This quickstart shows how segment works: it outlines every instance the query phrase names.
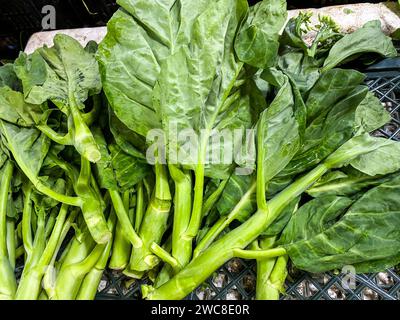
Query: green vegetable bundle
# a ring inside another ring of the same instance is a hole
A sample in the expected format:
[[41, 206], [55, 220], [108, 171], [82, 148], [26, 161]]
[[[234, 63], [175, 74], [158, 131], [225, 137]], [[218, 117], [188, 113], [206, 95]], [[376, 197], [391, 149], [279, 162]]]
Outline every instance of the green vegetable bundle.
[[[344, 36], [330, 18], [319, 16], [319, 25], [311, 27], [309, 14], [303, 13], [287, 22], [286, 1], [264, 0], [249, 8], [246, 0], [178, 1], [118, 0], [120, 8], [109, 21], [107, 35], [100, 44], [90, 43], [84, 48], [74, 39], [59, 33], [54, 39], [54, 46], [40, 48], [30, 55], [21, 53], [14, 63], [0, 67], [0, 299], [93, 299], [105, 268], [119, 270], [131, 278], [149, 277], [153, 284], [141, 287], [144, 297], [151, 299], [183, 299], [232, 257], [257, 260], [257, 299], [278, 299], [283, 290], [289, 259], [297, 268], [311, 272], [322, 272], [353, 265], [358, 273], [380, 271], [400, 263], [400, 143], [370, 135], [390, 120], [390, 115], [364, 84], [365, 75], [348, 67], [350, 63], [368, 63], [380, 57], [393, 57], [397, 55], [390, 38], [382, 34], [379, 21], [371, 21], [355, 32]], [[20, 262], [24, 267], [18, 285], [13, 271]], [[304, 33], [315, 32], [313, 43], [304, 42]]]

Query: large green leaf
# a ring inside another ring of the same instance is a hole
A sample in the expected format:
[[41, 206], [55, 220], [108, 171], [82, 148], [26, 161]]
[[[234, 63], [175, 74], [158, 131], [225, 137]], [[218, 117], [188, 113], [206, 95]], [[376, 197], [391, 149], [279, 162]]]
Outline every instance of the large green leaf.
[[247, 19], [242, 25], [235, 42], [235, 51], [241, 61], [258, 68], [264, 68], [275, 65], [279, 46], [278, 40], [280, 31], [285, 23], [287, 14], [286, 9], [286, 2], [283, 0], [264, 0], [251, 7]]
[[[100, 152], [88, 127], [84, 112], [85, 102], [89, 96], [100, 93], [101, 87], [99, 69], [93, 53], [85, 50], [78, 41], [66, 35], [58, 34], [53, 38], [54, 46], [50, 48], [45, 46], [36, 50], [33, 54], [29, 55], [22, 52], [15, 62], [14, 68], [23, 85], [24, 96], [26, 102], [39, 105], [50, 100], [72, 121], [68, 121], [68, 132], [66, 136], [57, 133], [45, 123], [37, 127], [58, 143], [74, 145], [78, 152], [90, 161], [95, 162], [100, 159]], [[42, 120], [45, 122], [45, 116]]]
[[254, 182], [254, 175], [238, 175], [232, 174], [227, 183], [222, 193], [220, 198], [216, 204], [216, 208], [217, 208], [220, 215], [227, 215], [231, 212], [238, 202], [242, 200], [243, 204], [241, 206], [240, 215], [234, 218], [242, 222], [245, 221], [248, 217], [250, 215], [255, 211], [256, 207], [255, 194], [251, 194], [243, 199], [243, 197], [248, 190], [250, 185]]
[[24, 101], [23, 94], [17, 91], [13, 91], [10, 87], [5, 86], [0, 88], [0, 118], [4, 120], [15, 124], [19, 126], [28, 127], [34, 126], [40, 122], [43, 112], [43, 111], [40, 105], [30, 104]]
[[372, 92], [368, 92], [364, 100], [361, 102], [356, 111], [356, 117], [357, 127], [363, 132], [371, 132], [383, 126], [388, 123], [391, 119], [389, 112], [383, 107], [380, 101]]
[[[198, 18], [193, 26], [191, 46], [184, 46], [166, 59], [162, 64], [162, 70], [154, 90], [154, 104], [162, 120], [163, 127], [168, 139], [168, 147], [189, 155], [188, 161], [178, 160], [192, 166], [199, 163], [205, 165], [207, 154], [215, 151], [215, 146], [213, 136], [219, 134], [225, 129], [229, 129], [228, 133], [232, 134], [233, 130], [239, 128], [246, 129], [252, 125], [247, 119], [251, 120], [252, 114], [249, 103], [241, 98], [239, 92], [234, 87], [236, 81], [239, 77], [243, 64], [237, 60], [233, 52], [233, 47], [236, 31], [242, 20], [247, 9], [246, 1], [221, 0], [212, 3]], [[198, 141], [180, 141], [171, 134], [171, 125], [175, 126], [176, 132], [188, 131], [193, 132]], [[230, 162], [216, 170], [209, 170], [210, 175], [217, 172], [224, 172], [223, 167], [230, 167]], [[184, 150], [195, 150], [190, 153]], [[217, 152], [221, 152], [218, 147]]]
[[289, 177], [301, 173], [317, 164], [329, 155], [352, 137], [357, 132], [356, 119], [356, 112], [358, 105], [363, 101], [368, 91], [365, 86], [360, 86], [355, 89], [344, 99], [334, 105], [327, 115], [323, 113], [310, 124], [305, 131], [304, 142], [303, 146], [293, 159], [280, 174], [281, 177]]
[[400, 142], [378, 137], [372, 137], [367, 133], [353, 137], [326, 159], [326, 164], [333, 168], [338, 168], [349, 164], [358, 170], [371, 176], [378, 175], [383, 175], [395, 172], [400, 169]]
[[289, 244], [312, 238], [314, 236], [322, 232], [331, 225], [335, 223], [336, 219], [346, 211], [353, 202], [350, 198], [334, 196], [322, 196], [308, 202], [299, 208], [293, 216], [283, 231], [279, 241], [280, 244]]
[[[344, 215], [340, 216], [342, 209], [331, 210], [332, 214], [328, 214], [319, 203], [321, 199], [317, 198], [301, 208], [295, 215], [298, 227], [287, 230], [287, 238], [294, 242], [286, 245], [289, 256], [297, 267], [310, 272], [322, 272], [349, 265], [354, 265], [357, 272], [377, 272], [398, 262], [400, 246], [400, 200], [398, 196], [400, 189], [400, 179], [397, 177], [372, 189], [364, 194], [360, 199], [356, 201]], [[331, 204], [336, 207], [337, 200], [332, 200]], [[291, 226], [297, 225], [290, 222]], [[316, 223], [310, 223], [311, 219]]]
[[160, 127], [160, 119], [153, 108], [152, 95], [153, 88], [160, 72], [160, 63], [179, 48], [181, 44], [187, 43], [193, 22], [209, 3], [203, 0], [194, 2], [186, 0], [182, 1], [166, 0], [157, 1], [137, 0], [121, 0], [117, 2], [126, 10], [119, 9], [107, 24], [107, 35], [100, 44], [97, 57], [100, 64], [104, 90], [112, 108], [120, 120], [130, 129], [143, 136], [151, 129]]
[[0, 87], [7, 86], [14, 90], [19, 91], [20, 91], [21, 87], [21, 83], [16, 74], [15, 73], [13, 64], [9, 63], [6, 64], [0, 67]]
[[314, 59], [309, 57], [302, 52], [298, 51], [288, 51], [278, 56], [278, 65], [281, 70], [292, 79], [302, 94], [306, 93], [313, 87], [315, 83], [319, 78], [320, 75], [318, 62]]
[[[305, 118], [298, 119], [296, 116], [297, 111], [296, 107], [294, 91], [288, 77], [281, 72], [275, 69], [271, 69], [263, 74], [264, 78], [279, 89], [275, 98], [267, 109], [261, 115], [257, 127], [257, 132], [258, 158], [257, 165], [260, 172], [257, 179], [258, 184], [265, 185], [281, 171], [286, 167], [298, 151], [301, 145], [301, 137], [303, 133], [301, 128], [304, 124]], [[305, 110], [300, 111], [304, 114]]]
[[54, 38], [54, 46], [50, 48], [46, 47], [37, 49], [32, 55], [28, 55], [21, 53], [18, 59], [16, 59], [14, 68], [23, 85], [25, 98], [28, 103], [40, 104], [48, 100], [52, 100], [67, 105], [74, 104], [81, 109], [84, 107], [83, 102], [87, 99], [88, 95], [97, 94], [101, 89], [101, 85], [97, 62], [92, 54], [84, 50], [77, 40], [62, 34], [57, 34]]
[[368, 22], [361, 28], [345, 36], [334, 44], [330, 51], [328, 56], [325, 61], [323, 67], [323, 71], [326, 71], [336, 66], [354, 59], [358, 57], [359, 55], [369, 53], [374, 53], [384, 57], [393, 57], [397, 56], [397, 52], [390, 38], [383, 33], [381, 29], [381, 24], [379, 20], [374, 20]]
[[35, 128], [22, 128], [10, 123], [1, 120], [1, 131], [5, 145], [13, 155], [17, 162], [21, 167], [21, 168], [28, 177], [31, 176], [37, 179], [44, 160], [49, 150], [50, 144], [50, 140], [43, 134]]
[[311, 123], [316, 118], [327, 113], [333, 106], [345, 97], [353, 90], [364, 81], [365, 75], [355, 70], [337, 69], [332, 69], [322, 74], [311, 90], [306, 101], [307, 111], [307, 123]]
[[346, 172], [338, 171], [332, 171], [324, 176], [307, 191], [308, 194], [314, 197], [319, 197], [327, 195], [347, 196], [351, 196], [358, 193], [358, 192], [366, 190], [371, 187], [376, 186], [393, 178], [393, 175], [377, 176], [371, 176], [350, 168], [345, 168]]

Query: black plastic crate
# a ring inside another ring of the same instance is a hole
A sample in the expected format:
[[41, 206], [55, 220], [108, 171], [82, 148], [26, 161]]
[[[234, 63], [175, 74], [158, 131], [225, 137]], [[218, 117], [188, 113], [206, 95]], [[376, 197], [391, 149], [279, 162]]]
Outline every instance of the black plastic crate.
[[[352, 290], [343, 288], [342, 283], [343, 275], [330, 272], [319, 274], [311, 274], [296, 269], [289, 264], [289, 275], [286, 282], [286, 292], [280, 299], [293, 300], [400, 300], [400, 267], [388, 269], [384, 272], [369, 274], [362, 274], [356, 275], [356, 288]], [[186, 299], [197, 300], [245, 300], [254, 299], [256, 282], [256, 261], [244, 260], [235, 258], [228, 262], [216, 272], [202, 285], [189, 295]], [[375, 64], [364, 70], [367, 75], [366, 83], [374, 94], [380, 99], [392, 116], [391, 122], [375, 132], [375, 135], [395, 140], [400, 142], [400, 57], [387, 59]], [[107, 270], [100, 285], [97, 299], [141, 299], [140, 285], [147, 282], [146, 280], [132, 280], [117, 272]]]

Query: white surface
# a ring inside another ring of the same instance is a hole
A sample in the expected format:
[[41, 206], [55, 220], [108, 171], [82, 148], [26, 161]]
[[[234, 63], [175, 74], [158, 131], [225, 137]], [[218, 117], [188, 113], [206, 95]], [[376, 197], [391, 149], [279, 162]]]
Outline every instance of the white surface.
[[[400, 27], [400, 6], [395, 2], [384, 2], [386, 3], [373, 4], [365, 3], [349, 5], [344, 5], [328, 7], [317, 9], [289, 10], [289, 18], [298, 15], [299, 11], [310, 11], [314, 13], [311, 20], [314, 24], [318, 23], [318, 14], [330, 16], [335, 20], [340, 27], [342, 32], [349, 33], [359, 28], [368, 21], [375, 20], [380, 20], [382, 24], [382, 29], [386, 34], [390, 34]], [[68, 34], [78, 40], [83, 46], [91, 40], [99, 42], [103, 39], [106, 33], [106, 27], [89, 28], [69, 29], [34, 33], [29, 40], [24, 52], [32, 53], [35, 49], [44, 45], [52, 46], [54, 35], [58, 33]]]

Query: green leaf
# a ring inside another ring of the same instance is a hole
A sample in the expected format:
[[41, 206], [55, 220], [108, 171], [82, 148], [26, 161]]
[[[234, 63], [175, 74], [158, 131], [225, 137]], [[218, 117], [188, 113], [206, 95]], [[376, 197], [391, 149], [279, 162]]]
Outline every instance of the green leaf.
[[306, 101], [307, 111], [307, 123], [311, 123], [316, 118], [326, 113], [337, 103], [349, 94], [353, 90], [364, 81], [365, 75], [355, 70], [337, 69], [333, 69], [321, 74], [321, 75], [316, 83], [311, 90]]
[[390, 143], [375, 150], [366, 154], [361, 155], [350, 162], [351, 166], [362, 172], [371, 176], [379, 175], [383, 175], [387, 174], [392, 173], [400, 169], [400, 143], [395, 141], [390, 141]]
[[368, 22], [361, 28], [345, 36], [334, 44], [330, 51], [328, 56], [325, 61], [322, 70], [326, 71], [336, 66], [354, 59], [358, 57], [359, 55], [367, 53], [375, 53], [384, 57], [393, 57], [397, 56], [397, 52], [390, 38], [383, 33], [381, 29], [381, 24], [379, 20], [374, 20]]
[[299, 205], [300, 197], [297, 197], [297, 198], [291, 201], [285, 208], [276, 220], [261, 234], [262, 236], [271, 237], [279, 235], [286, 226], [290, 220], [291, 220], [292, 216], [296, 214], [298, 203]]
[[21, 83], [16, 74], [15, 73], [13, 64], [9, 63], [6, 64], [0, 67], [0, 88], [6, 86], [16, 91], [20, 91], [21, 89]]
[[1, 129], [3, 141], [14, 157], [19, 165], [25, 168], [21, 168], [25, 173], [33, 176], [34, 177], [38, 177], [41, 168], [50, 146], [50, 140], [43, 134], [35, 128], [22, 128], [10, 123], [2, 121], [1, 124], [2, 125]]
[[5, 121], [10, 122], [19, 126], [30, 127], [36, 125], [40, 120], [42, 116], [43, 111], [40, 105], [30, 104], [24, 101], [24, 98], [22, 93], [13, 90], [6, 86], [0, 88], [0, 118]]
[[53, 38], [54, 46], [50, 48], [46, 47], [39, 48], [32, 55], [21, 54], [15, 62], [14, 68], [23, 85], [24, 96], [26, 102], [38, 105], [50, 100], [69, 118], [73, 121], [68, 121], [68, 135], [65, 137], [50, 130], [46, 124], [42, 124], [41, 130], [46, 130], [46, 134], [58, 143], [73, 144], [79, 153], [90, 161], [95, 162], [99, 160], [100, 153], [84, 117], [85, 102], [89, 96], [100, 93], [101, 87], [99, 69], [93, 53], [88, 52], [80, 45], [78, 41], [66, 35], [58, 34]]
[[311, 168], [323, 160], [344, 143], [353, 137], [357, 131], [356, 124], [356, 111], [358, 106], [363, 100], [368, 92], [367, 88], [363, 86], [359, 86], [354, 90], [345, 98], [333, 106], [327, 115], [323, 113], [308, 126], [305, 132], [304, 143], [302, 147], [292, 160], [279, 175], [281, 177], [289, 177], [300, 173]]
[[146, 142], [143, 137], [126, 127], [124, 123], [117, 118], [114, 112], [110, 108], [109, 113], [109, 128], [116, 142], [121, 149], [128, 154], [134, 157], [141, 159], [145, 159], [145, 156], [143, 155], [144, 149]]
[[[238, 175], [232, 174], [227, 183], [222, 193], [220, 198], [216, 204], [216, 207], [220, 215], [224, 216], [229, 214], [237, 204], [243, 197], [248, 190], [250, 185], [254, 180], [254, 175]], [[236, 219], [243, 222], [256, 210], [256, 206], [255, 195], [253, 194], [246, 198], [245, 204], [241, 207], [240, 214]]]
[[299, 208], [293, 216], [283, 231], [278, 244], [289, 244], [299, 242], [313, 237], [324, 231], [328, 227], [335, 223], [336, 219], [346, 211], [353, 202], [350, 198], [334, 196], [322, 196], [324, 197], [319, 197], [308, 202]]
[[[193, 165], [198, 163], [205, 164], [207, 153], [213, 152], [215, 147], [212, 137], [215, 133], [220, 133], [225, 129], [234, 129], [240, 127], [244, 129], [249, 128], [252, 124], [240, 119], [251, 119], [252, 114], [249, 104], [242, 100], [235, 90], [234, 85], [240, 74], [243, 64], [236, 60], [233, 50], [236, 29], [240, 24], [248, 5], [243, 1], [221, 0], [212, 3], [199, 17], [193, 25], [193, 38], [189, 46], [184, 46], [163, 61], [161, 73], [154, 90], [154, 104], [162, 120], [163, 128], [168, 140], [168, 148], [189, 155], [189, 159], [183, 161], [181, 156], [178, 162], [188, 165]], [[179, 141], [174, 137], [176, 133], [171, 132], [171, 124], [175, 125], [176, 132], [187, 130], [193, 132], [196, 136], [198, 141]], [[217, 168], [217, 171], [209, 170], [209, 175], [218, 172], [225, 172], [230, 163]], [[226, 172], [223, 177], [219, 174], [212, 177], [226, 178], [230, 172]], [[193, 150], [196, 152], [188, 152], [184, 150]], [[220, 153], [220, 149], [215, 150]]]
[[178, 50], [181, 45], [188, 42], [191, 28], [193, 23], [199, 14], [210, 4], [204, 0], [194, 2], [185, 0], [179, 2], [172, 0], [151, 1], [143, 0], [121, 0], [117, 2], [126, 10], [119, 9], [107, 24], [107, 35], [100, 44], [97, 56], [100, 66], [104, 90], [112, 108], [118, 118], [131, 130], [145, 137], [149, 130], [160, 127], [160, 118], [155, 112], [152, 99], [152, 92], [160, 71], [160, 63], [171, 54]]
[[346, 196], [352, 196], [371, 187], [376, 186], [393, 178], [393, 175], [381, 176], [372, 176], [364, 174], [356, 170], [349, 170], [347, 167], [346, 173], [339, 171], [332, 171], [324, 176], [307, 191], [308, 194], [314, 197], [319, 197], [327, 195]]
[[339, 168], [349, 164], [360, 171], [371, 176], [388, 174], [400, 170], [400, 143], [395, 141], [377, 137], [372, 137], [366, 133], [354, 137], [345, 143], [326, 159], [325, 164], [332, 168]]
[[264, 69], [275, 64], [279, 46], [279, 33], [285, 23], [287, 14], [286, 9], [286, 2], [282, 0], [265, 0], [256, 4], [250, 8], [247, 19], [242, 26], [235, 41], [235, 51], [241, 61], [253, 66]]
[[383, 126], [388, 123], [391, 119], [390, 113], [383, 107], [380, 101], [372, 92], [368, 92], [365, 98], [358, 107], [356, 111], [356, 118], [357, 126], [362, 129], [363, 132], [371, 132]]
[[96, 163], [97, 175], [100, 186], [105, 189], [126, 191], [131, 188], [144, 178], [149, 173], [150, 169], [148, 164], [132, 156], [125, 153], [118, 145], [112, 144], [107, 144], [102, 132], [99, 128], [93, 129], [94, 136], [100, 148], [102, 156], [100, 161]]
[[301, 93], [304, 94], [310, 90], [314, 86], [315, 82], [319, 79], [320, 74], [318, 64], [316, 60], [309, 57], [302, 52], [296, 51], [289, 51], [282, 54], [278, 57], [278, 65], [281, 70], [292, 79], [298, 88]]
[[[311, 210], [300, 208], [296, 215], [299, 220], [301, 213], [305, 221], [310, 215], [316, 223], [304, 223], [303, 231], [297, 228], [295, 232], [287, 231], [290, 240], [294, 239], [294, 242], [285, 246], [292, 261], [298, 268], [311, 272], [322, 272], [342, 267], [346, 265], [354, 265], [357, 272], [377, 272], [398, 262], [398, 254], [400, 247], [400, 219], [399, 202], [400, 180], [396, 176], [393, 180], [382, 184], [365, 193], [360, 199], [356, 201], [344, 215], [340, 216], [340, 210], [336, 211], [331, 215], [327, 215], [325, 210], [320, 210], [319, 206], [310, 204], [314, 212], [310, 214]], [[293, 238], [293, 234], [299, 234], [301, 232], [302, 236]], [[321, 200], [317, 198], [309, 203], [316, 203]]]
[[124, 191], [130, 189], [148, 175], [151, 170], [150, 166], [146, 163], [142, 161], [127, 154], [123, 151], [116, 145], [110, 145], [109, 148], [111, 152], [112, 161], [111, 161], [119, 187]]
[[23, 53], [16, 59], [14, 68], [23, 85], [25, 98], [28, 103], [40, 104], [48, 100], [54, 100], [68, 105], [75, 104], [81, 109], [84, 107], [83, 102], [91, 95], [99, 93], [101, 89], [101, 85], [97, 62], [94, 58], [93, 54], [85, 51], [78, 41], [68, 36], [61, 34], [57, 34], [54, 38], [54, 46], [50, 48], [46, 47], [40, 48], [31, 55], [27, 55]]
[[300, 127], [301, 123], [296, 118], [296, 110], [294, 92], [287, 76], [278, 70], [270, 69], [270, 71], [264, 73], [264, 78], [272, 84], [280, 88], [275, 98], [267, 109], [261, 115], [257, 127], [258, 160], [257, 164], [262, 176], [257, 176], [258, 183], [265, 185], [281, 171], [283, 170], [296, 154], [300, 147], [302, 133]]

